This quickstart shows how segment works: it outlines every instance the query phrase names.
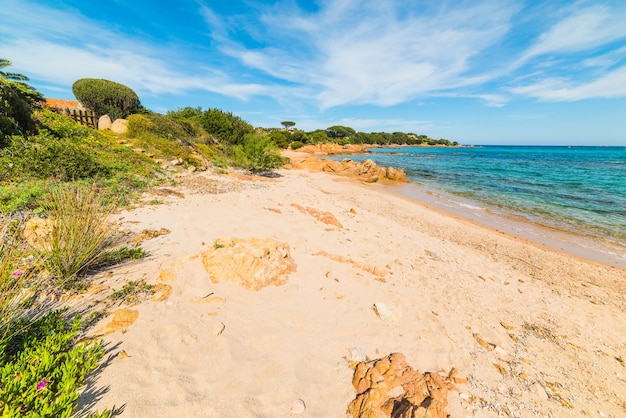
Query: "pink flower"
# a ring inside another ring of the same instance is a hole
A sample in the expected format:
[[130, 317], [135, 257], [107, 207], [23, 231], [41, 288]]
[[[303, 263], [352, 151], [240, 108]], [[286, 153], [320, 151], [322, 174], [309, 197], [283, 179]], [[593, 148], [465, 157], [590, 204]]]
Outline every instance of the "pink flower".
[[22, 270], [16, 270], [12, 272], [12, 276], [15, 277], [19, 276], [24, 274], [24, 271]]
[[37, 390], [41, 390], [45, 388], [48, 382], [46, 378], [44, 378], [39, 382], [37, 386]]

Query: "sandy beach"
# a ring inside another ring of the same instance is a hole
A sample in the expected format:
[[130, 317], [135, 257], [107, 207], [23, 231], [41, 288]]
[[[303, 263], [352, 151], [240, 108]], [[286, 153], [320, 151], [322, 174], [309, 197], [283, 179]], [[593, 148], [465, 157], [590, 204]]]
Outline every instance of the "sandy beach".
[[[626, 416], [626, 270], [574, 257], [446, 213], [394, 192], [394, 185], [366, 184], [353, 179], [295, 169], [281, 169], [275, 178], [251, 178], [199, 173], [187, 174], [177, 186], [161, 187], [143, 200], [159, 202], [115, 215], [122, 228], [148, 252], [148, 257], [96, 275], [91, 290], [79, 302], [96, 308], [107, 303], [107, 296], [130, 280], [142, 280], [157, 286], [154, 296], [134, 304], [116, 303], [91, 333], [105, 339], [107, 352], [103, 366], [94, 374], [81, 397], [82, 411], [113, 408], [123, 417], [343, 417], [358, 393], [352, 383], [355, 363], [401, 352], [413, 369], [446, 377], [455, 368], [454, 388], [447, 393], [447, 412], [452, 417], [573, 417]], [[243, 264], [243, 270], [233, 274], [232, 262]]]

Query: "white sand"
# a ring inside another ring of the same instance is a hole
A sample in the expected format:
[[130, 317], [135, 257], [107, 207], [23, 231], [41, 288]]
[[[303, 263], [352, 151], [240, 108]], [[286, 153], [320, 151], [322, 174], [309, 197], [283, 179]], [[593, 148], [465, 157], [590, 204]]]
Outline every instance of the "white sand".
[[[281, 178], [261, 181], [239, 181], [241, 190], [224, 193], [199, 193], [200, 178], [226, 181], [206, 174], [194, 174], [196, 188], [178, 188], [186, 197], [159, 197], [167, 203], [122, 213], [123, 228], [138, 233], [145, 229], [168, 228], [172, 233], [143, 242], [149, 258], [113, 269], [113, 274], [97, 276], [96, 281], [118, 290], [128, 280], [144, 279], [149, 283], [160, 283], [159, 276], [171, 280], [172, 295], [166, 302], [147, 301], [128, 308], [140, 313], [135, 323], [105, 336], [109, 360], [89, 384], [81, 402], [92, 409], [121, 408], [123, 417], [343, 417], [354, 392], [348, 358], [362, 352], [372, 359], [401, 351], [416, 370], [447, 372], [454, 366], [469, 382], [450, 394], [448, 410], [452, 417], [490, 416], [626, 416], [626, 272], [559, 253], [434, 210], [394, 194], [379, 185], [367, 185], [321, 173], [281, 170]], [[221, 237], [272, 238], [288, 244], [297, 267], [284, 285], [251, 291], [230, 283], [212, 284], [197, 255]], [[292, 203], [333, 213], [344, 228], [329, 226], [298, 210]], [[382, 302], [395, 317], [383, 320], [374, 313], [373, 304]], [[366, 265], [385, 273], [374, 275], [365, 270]], [[112, 321], [109, 315], [95, 329]]]

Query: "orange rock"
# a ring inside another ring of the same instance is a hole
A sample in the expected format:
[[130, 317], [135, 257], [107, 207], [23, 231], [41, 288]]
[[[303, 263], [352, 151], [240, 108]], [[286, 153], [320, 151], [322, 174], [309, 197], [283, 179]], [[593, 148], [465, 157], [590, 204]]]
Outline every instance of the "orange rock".
[[152, 301], [159, 302], [168, 300], [171, 295], [172, 291], [172, 287], [170, 285], [162, 283], [157, 283], [153, 289], [154, 293], [152, 297]]
[[139, 316], [139, 312], [135, 310], [127, 309], [122, 309], [114, 312], [111, 322], [106, 325], [95, 333], [105, 335], [110, 334], [119, 330], [125, 329], [134, 323]]
[[221, 245], [201, 253], [201, 260], [212, 282], [217, 283], [221, 280], [229, 281], [240, 285], [250, 290], [257, 290], [270, 285], [282, 285], [286, 280], [286, 276], [296, 270], [296, 264], [291, 257], [288, 245], [269, 238], [265, 239], [256, 238], [240, 239], [232, 238], [230, 239], [219, 239], [215, 242]]
[[403, 354], [399, 353], [394, 353], [382, 358], [366, 362], [360, 362], [356, 367], [352, 382], [357, 394], [356, 398], [348, 405], [347, 416], [357, 418], [367, 417], [378, 418], [383, 417], [406, 418], [428, 417], [439, 418], [446, 418], [447, 395], [449, 390], [455, 389], [450, 376], [444, 377], [434, 373], [427, 372], [422, 374], [408, 365]]
[[296, 168], [303, 168], [315, 172], [326, 172], [358, 179], [368, 183], [372, 183], [381, 180], [397, 181], [406, 182], [406, 174], [402, 169], [398, 169], [391, 167], [387, 168], [379, 167], [376, 163], [369, 159], [358, 163], [346, 158], [340, 162], [336, 161], [321, 159], [314, 157], [307, 157], [307, 158], [293, 162], [292, 166]]
[[176, 275], [173, 273], [167, 270], [162, 270], [159, 276], [159, 280], [165, 282], [174, 282], [176, 278]]
[[40, 248], [50, 243], [50, 222], [48, 219], [44, 219], [37, 217], [31, 217], [25, 222], [24, 229], [22, 233], [22, 238], [33, 248]]

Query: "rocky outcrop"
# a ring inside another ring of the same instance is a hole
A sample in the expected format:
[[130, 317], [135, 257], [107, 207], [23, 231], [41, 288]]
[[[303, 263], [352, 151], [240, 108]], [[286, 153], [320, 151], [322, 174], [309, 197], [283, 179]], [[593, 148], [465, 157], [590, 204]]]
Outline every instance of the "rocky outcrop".
[[98, 126], [97, 124], [99, 130], [111, 129], [112, 123], [110, 116], [107, 114], [108, 115], [103, 115], [99, 118], [98, 122]]
[[422, 374], [408, 365], [404, 355], [400, 353], [394, 353], [380, 359], [357, 363], [352, 382], [358, 396], [348, 405], [347, 416], [355, 418], [379, 418], [383, 417], [402, 418], [446, 418], [447, 395], [449, 390], [454, 390], [454, 376], [457, 370], [453, 368], [447, 377], [428, 372]]
[[367, 153], [367, 148], [373, 147], [371, 145], [355, 144], [341, 145], [334, 143], [322, 143], [324, 144], [307, 145], [296, 150], [299, 152], [321, 155], [337, 155], [344, 154]]
[[201, 257], [202, 263], [212, 282], [217, 283], [221, 280], [229, 281], [240, 285], [249, 290], [257, 291], [264, 287], [271, 285], [278, 286], [284, 284], [287, 275], [296, 270], [296, 265], [290, 254], [290, 250], [288, 245], [272, 239], [250, 238], [246, 239], [224, 238], [216, 240], [213, 248], [202, 252]]
[[345, 159], [340, 162], [313, 157], [309, 157], [302, 160], [292, 162], [293, 168], [303, 168], [315, 172], [325, 172], [359, 179], [370, 184], [382, 180], [406, 182], [406, 173], [401, 169], [390, 167], [380, 167], [373, 161], [369, 159], [358, 163], [350, 159]]
[[125, 134], [128, 130], [128, 123], [126, 119], [116, 119], [111, 125], [110, 129], [114, 132], [120, 134]]

